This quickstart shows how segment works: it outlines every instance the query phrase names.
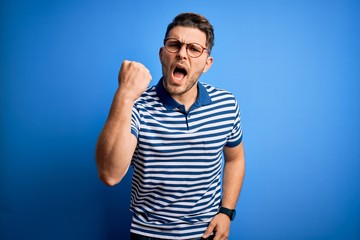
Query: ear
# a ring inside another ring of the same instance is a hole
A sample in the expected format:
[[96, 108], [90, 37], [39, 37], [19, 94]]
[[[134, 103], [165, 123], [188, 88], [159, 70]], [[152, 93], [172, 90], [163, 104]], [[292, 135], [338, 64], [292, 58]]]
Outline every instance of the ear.
[[207, 72], [211, 67], [213, 62], [213, 58], [210, 56], [209, 56], [206, 61], [203, 71], [203, 73]]
[[159, 50], [159, 57], [161, 64], [162, 62], [162, 58], [164, 49], [163, 48], [162, 46]]

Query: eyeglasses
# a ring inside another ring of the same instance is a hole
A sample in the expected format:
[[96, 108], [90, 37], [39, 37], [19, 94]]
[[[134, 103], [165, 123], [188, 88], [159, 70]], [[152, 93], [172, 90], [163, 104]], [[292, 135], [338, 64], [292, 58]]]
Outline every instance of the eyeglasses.
[[197, 43], [184, 43], [175, 38], [166, 38], [165, 40], [164, 38], [164, 43], [165, 49], [169, 52], [174, 53], [178, 53], [181, 49], [183, 45], [186, 45], [186, 49], [187, 53], [190, 57], [195, 58], [200, 57], [204, 51], [205, 49], [210, 55], [210, 51], [209, 49], [204, 47]]

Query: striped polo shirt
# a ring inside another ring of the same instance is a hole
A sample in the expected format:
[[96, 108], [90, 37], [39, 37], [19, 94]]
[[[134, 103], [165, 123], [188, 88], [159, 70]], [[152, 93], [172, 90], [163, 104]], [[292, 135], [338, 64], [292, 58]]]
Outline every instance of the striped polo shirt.
[[221, 179], [223, 147], [234, 147], [242, 142], [242, 133], [240, 121], [240, 111], [236, 100], [232, 94], [227, 91], [216, 88], [208, 84], [198, 82], [198, 96], [196, 101], [187, 112], [184, 105], [180, 104], [171, 97], [164, 88], [161, 79], [156, 86], [149, 87], [135, 103], [133, 108], [132, 115], [131, 132], [138, 138], [138, 144], [131, 163], [134, 169], [132, 183], [130, 210], [134, 213], [131, 226], [131, 232], [151, 237], [163, 239], [190, 239], [202, 236], [212, 218], [217, 214], [221, 199]]

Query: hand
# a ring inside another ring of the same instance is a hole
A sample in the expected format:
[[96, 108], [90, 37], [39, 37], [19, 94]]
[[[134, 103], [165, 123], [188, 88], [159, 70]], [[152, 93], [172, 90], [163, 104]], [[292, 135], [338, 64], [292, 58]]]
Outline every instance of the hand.
[[215, 216], [211, 221], [208, 227], [202, 237], [206, 239], [207, 238], [212, 234], [210, 233], [215, 233], [215, 236], [213, 240], [227, 240], [229, 235], [230, 229], [230, 220], [228, 216], [224, 214], [220, 213], [216, 215]]
[[152, 78], [150, 72], [143, 64], [136, 62], [124, 60], [120, 69], [118, 77], [119, 87], [121, 91], [125, 96], [133, 101], [140, 97], [142, 93], [146, 90]]

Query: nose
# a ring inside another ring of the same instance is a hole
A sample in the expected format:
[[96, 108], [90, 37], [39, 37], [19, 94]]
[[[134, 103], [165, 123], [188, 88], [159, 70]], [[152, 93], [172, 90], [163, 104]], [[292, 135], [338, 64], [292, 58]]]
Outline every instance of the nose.
[[179, 58], [187, 58], [187, 46], [186, 44], [182, 44], [182, 45], [178, 53]]

